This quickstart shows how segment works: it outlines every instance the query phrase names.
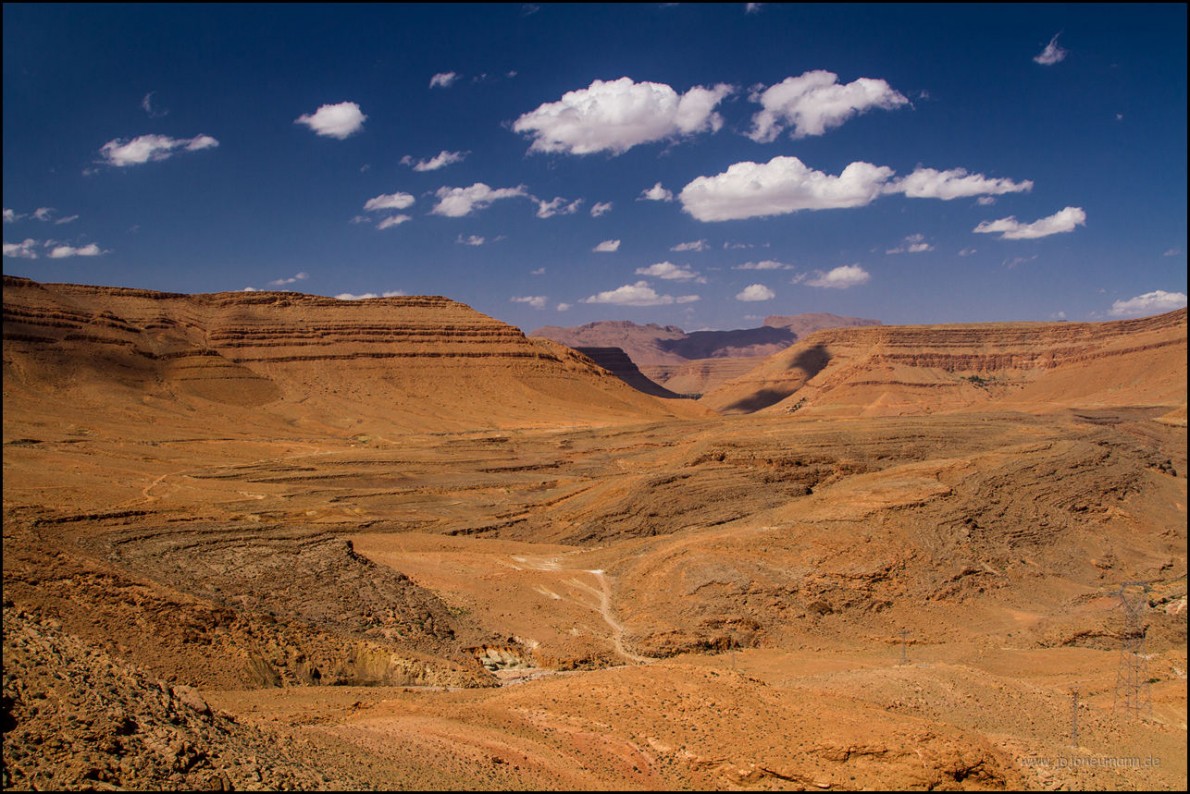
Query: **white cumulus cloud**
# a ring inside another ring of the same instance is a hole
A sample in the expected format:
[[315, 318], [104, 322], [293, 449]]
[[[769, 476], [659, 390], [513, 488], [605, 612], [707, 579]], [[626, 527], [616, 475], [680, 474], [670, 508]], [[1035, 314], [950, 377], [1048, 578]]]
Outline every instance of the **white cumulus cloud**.
[[709, 250], [709, 246], [706, 240], [700, 240], [685, 242], [672, 246], [670, 250], [676, 252], [687, 252], [691, 251], [698, 252]]
[[680, 95], [669, 85], [650, 82], [637, 83], [627, 77], [612, 81], [595, 80], [589, 87], [568, 92], [557, 102], [543, 104], [536, 109], [519, 117], [511, 126], [515, 132], [532, 136], [531, 152], [561, 152], [580, 155], [607, 151], [618, 155], [637, 145], [721, 129], [723, 121], [713, 108], [733, 91], [729, 85], [719, 84], [712, 88], [697, 86]]
[[673, 200], [673, 196], [672, 192], [664, 188], [659, 181], [654, 186], [643, 191], [637, 200], [661, 201], [668, 202]]
[[1174, 310], [1187, 306], [1187, 296], [1182, 293], [1173, 293], [1160, 290], [1156, 290], [1130, 299], [1115, 301], [1109, 311], [1112, 316], [1123, 317], [1156, 314]]
[[690, 295], [676, 297], [659, 294], [650, 286], [647, 281], [642, 280], [632, 284], [626, 285], [585, 298], [581, 302], [589, 304], [605, 304], [644, 307], [680, 303], [687, 303], [697, 301], [700, 296]]
[[450, 217], [465, 217], [475, 211], [483, 209], [498, 200], [519, 197], [529, 197], [524, 186], [494, 189], [483, 183], [476, 183], [469, 187], [444, 187], [435, 192], [438, 202], [431, 211], [434, 214]]
[[870, 274], [857, 265], [843, 265], [825, 272], [817, 271], [814, 276], [803, 280], [806, 285], [821, 288], [844, 289], [864, 284], [870, 280]]
[[37, 259], [38, 255], [36, 248], [38, 244], [36, 240], [29, 238], [20, 243], [3, 242], [3, 256], [6, 257], [32, 259]]
[[1083, 209], [1076, 207], [1067, 207], [1055, 214], [1030, 223], [1021, 223], [1013, 217], [981, 222], [973, 231], [977, 233], [999, 233], [1002, 239], [1020, 240], [1041, 238], [1056, 234], [1071, 232], [1078, 226], [1086, 226], [1086, 214]]
[[361, 294], [341, 293], [334, 296], [337, 300], [362, 300], [378, 298], [387, 298], [405, 296], [404, 291], [387, 291], [379, 294], [370, 292]]
[[412, 167], [414, 171], [421, 172], [434, 171], [453, 164], [461, 162], [465, 159], [467, 152], [454, 152], [443, 150], [432, 158], [424, 159], [417, 159], [408, 154], [401, 159], [401, 164]]
[[793, 156], [778, 156], [765, 163], [747, 161], [736, 163], [718, 175], [698, 177], [684, 187], [678, 197], [685, 211], [700, 221], [719, 221], [787, 214], [796, 211], [862, 207], [885, 194], [903, 194], [909, 197], [948, 200], [964, 196], [1029, 191], [1032, 187], [1030, 180], [1018, 183], [1007, 179], [991, 179], [980, 174], [969, 174], [962, 168], [943, 171], [920, 167], [904, 179], [893, 179], [894, 169], [861, 161], [851, 163], [837, 176], [817, 171]]
[[811, 169], [796, 157], [778, 156], [764, 164], [747, 161], [734, 164], [721, 174], [709, 177], [698, 177], [684, 187], [679, 196], [684, 210], [700, 221], [718, 221], [786, 214], [798, 211], [866, 206], [880, 195], [893, 170], [863, 162], [852, 162], [837, 177]]
[[666, 261], [636, 269], [634, 274], [656, 277], [664, 280], [683, 281], [694, 281], [698, 283], [706, 283], [706, 279], [688, 268]]
[[429, 88], [447, 88], [454, 84], [459, 79], [460, 75], [452, 71], [434, 74], [431, 78], [429, 84]]
[[593, 252], [605, 252], [609, 253], [613, 252], [617, 252], [621, 244], [621, 240], [617, 239], [612, 240], [606, 240], [601, 242], [593, 248]]
[[162, 135], [149, 134], [137, 137], [127, 141], [115, 139], [104, 144], [99, 151], [107, 164], [117, 167], [123, 167], [168, 159], [178, 151], [198, 151], [219, 146], [218, 141], [213, 137], [203, 134], [187, 139], [177, 139]]
[[821, 135], [830, 129], [841, 125], [850, 118], [873, 108], [892, 109], [908, 104], [908, 100], [882, 79], [860, 78], [848, 84], [838, 84], [838, 75], [824, 70], [814, 70], [785, 80], [766, 89], [753, 91], [750, 98], [764, 108], [753, 116], [753, 130], [748, 136], [758, 142], [773, 142], [788, 125], [794, 127], [790, 137], [797, 138]]
[[1033, 58], [1034, 62], [1043, 65], [1053, 65], [1064, 60], [1068, 53], [1068, 51], [1058, 45], [1057, 41], [1060, 34], [1055, 34], [1043, 51]]
[[304, 124], [318, 135], [342, 140], [361, 130], [367, 116], [363, 114], [358, 104], [351, 102], [343, 102], [335, 104], [322, 105], [312, 114], [304, 114], [296, 119], [294, 123]]
[[23, 215], [18, 215], [12, 208], [3, 208], [3, 222], [8, 223], [15, 222], [19, 217], [23, 217]]
[[753, 284], [747, 286], [735, 296], [735, 300], [746, 302], [753, 302], [764, 301], [773, 299], [776, 295], [774, 291], [768, 287], [762, 284]]
[[1006, 178], [989, 178], [980, 174], [971, 174], [961, 168], [940, 171], [930, 168], [919, 167], [908, 176], [893, 181], [885, 188], [888, 193], [901, 193], [910, 198], [931, 198], [949, 201], [956, 198], [999, 195], [1008, 193], [1027, 192], [1033, 188], [1033, 181], [1026, 180], [1018, 183]]
[[55, 259], [79, 256], [87, 257], [100, 255], [104, 253], [97, 244], [91, 243], [81, 247], [76, 247], [63, 244], [54, 246], [49, 253], [49, 257]]
[[509, 301], [516, 303], [525, 303], [536, 309], [545, 309], [548, 300], [548, 296], [522, 296], [520, 297], [512, 297]]

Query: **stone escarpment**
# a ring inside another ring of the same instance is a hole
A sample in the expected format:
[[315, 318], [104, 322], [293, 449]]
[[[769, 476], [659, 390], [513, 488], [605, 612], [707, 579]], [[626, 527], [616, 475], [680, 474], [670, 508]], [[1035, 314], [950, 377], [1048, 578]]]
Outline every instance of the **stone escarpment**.
[[[516, 329], [443, 297], [419, 296], [350, 301], [286, 292], [227, 293], [187, 295], [120, 288], [38, 283], [6, 275], [4, 287], [4, 380], [34, 393], [80, 393], [92, 388], [134, 390], [138, 396], [173, 400], [193, 398], [241, 408], [265, 406], [289, 421], [313, 412], [322, 423], [342, 427], [362, 419], [396, 423], [474, 426], [474, 406], [484, 400], [498, 410], [485, 411], [487, 423], [529, 423], [553, 409], [593, 421], [666, 416], [669, 411], [616, 381], [584, 357], [547, 340], [529, 339]], [[341, 406], [348, 401], [354, 404], [353, 418], [345, 415]], [[293, 409], [298, 402], [314, 412]]]
[[705, 396], [702, 404], [725, 413], [748, 413], [761, 410], [812, 415], [895, 415], [960, 410], [992, 403], [1021, 408], [1150, 405], [1176, 409], [1185, 404], [1186, 313], [1185, 309], [1149, 318], [1103, 323], [1042, 323], [846, 328], [822, 330]]

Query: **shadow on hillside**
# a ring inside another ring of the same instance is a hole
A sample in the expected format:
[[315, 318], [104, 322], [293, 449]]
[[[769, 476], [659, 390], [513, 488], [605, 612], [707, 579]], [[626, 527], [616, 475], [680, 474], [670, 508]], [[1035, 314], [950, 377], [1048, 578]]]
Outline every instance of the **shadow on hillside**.
[[794, 393], [825, 368], [832, 358], [824, 345], [816, 345], [799, 353], [791, 362], [788, 368], [790, 371], [801, 369], [805, 374], [804, 379], [788, 388], [773, 388], [763, 389], [724, 408], [724, 413], [750, 413], [761, 410], [782, 401]]
[[831, 357], [829, 353], [823, 345], [819, 344], [807, 349], [796, 356], [790, 364], [789, 369], [802, 369], [806, 374], [806, 381], [810, 380], [820, 372], [829, 364]]
[[724, 408], [723, 413], [752, 413], [780, 402], [793, 393], [796, 389], [763, 389]]

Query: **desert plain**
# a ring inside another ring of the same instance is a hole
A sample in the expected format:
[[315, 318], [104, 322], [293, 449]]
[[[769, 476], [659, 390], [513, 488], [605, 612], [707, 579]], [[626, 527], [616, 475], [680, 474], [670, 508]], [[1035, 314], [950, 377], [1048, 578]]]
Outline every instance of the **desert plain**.
[[1013, 789], [1186, 790], [1186, 311], [1105, 323], [1024, 323], [823, 328], [755, 360], [667, 372], [708, 389], [697, 399], [648, 395], [569, 347], [510, 327], [446, 298], [408, 297], [347, 301], [283, 292], [188, 295], [4, 278], [3, 439], [3, 786], [7, 789]]

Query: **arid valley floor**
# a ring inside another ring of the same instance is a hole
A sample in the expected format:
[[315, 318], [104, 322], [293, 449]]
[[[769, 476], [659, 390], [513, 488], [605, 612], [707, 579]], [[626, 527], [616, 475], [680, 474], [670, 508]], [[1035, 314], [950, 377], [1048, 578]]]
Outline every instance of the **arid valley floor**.
[[[1187, 310], [1126, 322], [835, 328], [816, 331], [693, 400], [642, 395], [567, 347], [525, 334], [442, 297], [341, 301], [291, 293], [184, 295], [4, 279], [3, 788], [17, 789], [1009, 789], [1186, 789]], [[1122, 654], [1131, 627], [1144, 630], [1142, 654]], [[1139, 715], [1120, 702], [1139, 695]]]

